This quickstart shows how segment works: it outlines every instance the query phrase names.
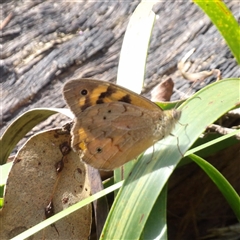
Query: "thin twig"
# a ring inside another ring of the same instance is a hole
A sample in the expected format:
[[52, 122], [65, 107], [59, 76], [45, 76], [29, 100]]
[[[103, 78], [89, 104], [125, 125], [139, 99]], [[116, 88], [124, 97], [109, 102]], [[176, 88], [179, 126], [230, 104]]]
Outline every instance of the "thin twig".
[[10, 21], [13, 15], [12, 12], [2, 21], [2, 23], [0, 25], [0, 30], [2, 30]]
[[[225, 135], [233, 132], [234, 131], [236, 130], [234, 129], [226, 128], [215, 124], [211, 124], [207, 129], [214, 130], [214, 131], [219, 133], [220, 134]], [[235, 135], [236, 139], [239, 140], [240, 140], [240, 133], [239, 133]]]
[[232, 110], [227, 113], [226, 115], [230, 117], [236, 118], [240, 118], [240, 108], [239, 108]]

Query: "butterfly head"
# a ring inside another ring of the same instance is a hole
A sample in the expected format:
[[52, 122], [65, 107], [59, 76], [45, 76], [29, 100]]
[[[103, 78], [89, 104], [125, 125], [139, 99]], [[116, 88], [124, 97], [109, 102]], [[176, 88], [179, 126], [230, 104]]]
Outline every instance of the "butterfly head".
[[174, 128], [176, 124], [179, 120], [181, 116], [181, 111], [175, 109], [171, 110], [164, 110], [159, 118], [156, 130], [156, 136], [157, 140], [159, 140], [167, 136], [171, 133]]
[[170, 111], [170, 113], [172, 117], [172, 119], [176, 121], [177, 122], [178, 122], [181, 116], [181, 111], [179, 110], [174, 109]]

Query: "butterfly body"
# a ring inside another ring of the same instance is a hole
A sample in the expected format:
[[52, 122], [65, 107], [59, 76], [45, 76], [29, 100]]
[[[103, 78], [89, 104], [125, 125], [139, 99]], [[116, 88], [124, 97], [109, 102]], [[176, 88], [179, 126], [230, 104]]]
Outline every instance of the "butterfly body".
[[72, 148], [81, 154], [83, 161], [91, 165], [96, 168], [106, 170], [111, 170], [120, 166], [134, 158], [156, 142], [170, 134], [176, 123], [180, 117], [180, 112], [176, 110], [172, 110], [164, 111], [152, 102], [126, 89], [116, 85], [102, 81], [85, 79], [73, 80], [66, 83], [64, 87], [64, 96], [70, 108], [76, 116], [72, 130]]

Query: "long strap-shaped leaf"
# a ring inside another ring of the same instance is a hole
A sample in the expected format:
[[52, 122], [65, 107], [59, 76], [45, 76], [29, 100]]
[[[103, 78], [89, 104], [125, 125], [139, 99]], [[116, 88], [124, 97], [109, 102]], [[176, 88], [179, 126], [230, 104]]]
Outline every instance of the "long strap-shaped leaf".
[[240, 221], [240, 198], [235, 190], [220, 172], [209, 163], [202, 158], [194, 154], [190, 154], [189, 157], [190, 158], [204, 170], [204, 171], [219, 189], [232, 208], [235, 214], [239, 221]]
[[[240, 79], [226, 79], [208, 86], [201, 90], [185, 103], [181, 106], [182, 114], [180, 122], [173, 133], [176, 137], [170, 136], [154, 146], [154, 155], [146, 153], [144, 156], [135, 166], [131, 174], [126, 180], [115, 201], [108, 218], [100, 239], [139, 239], [141, 235], [150, 213], [158, 197], [173, 171], [181, 159], [180, 148], [182, 153], [186, 152], [210, 123], [212, 123], [226, 112], [239, 104], [240, 100]], [[164, 225], [158, 227], [163, 230], [167, 227]], [[179, 147], [177, 145], [178, 141]]]
[[[239, 65], [240, 63], [240, 53], [239, 49], [240, 45], [239, 46], [240, 40], [240, 27], [237, 21], [234, 17], [233, 15], [224, 2], [225, 1], [199, 0], [193, 0], [208, 16], [215, 25], [222, 35], [236, 59]], [[237, 8], [237, 3], [236, 6]]]
[[65, 114], [65, 115], [73, 118], [71, 113], [70, 111], [66, 109], [56, 108], [36, 108], [28, 111], [24, 113], [12, 122], [0, 138], [0, 145], [1, 149], [0, 160], [0, 165], [5, 164], [11, 152], [19, 141], [35, 126], [46, 119], [50, 116], [57, 113], [61, 113]]

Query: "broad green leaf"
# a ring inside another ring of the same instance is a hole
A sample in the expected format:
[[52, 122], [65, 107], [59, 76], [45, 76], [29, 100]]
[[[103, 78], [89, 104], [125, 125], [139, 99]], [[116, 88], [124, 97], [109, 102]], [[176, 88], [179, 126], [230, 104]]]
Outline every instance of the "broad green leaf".
[[[148, 2], [142, 1], [137, 7], [133, 13], [130, 19], [124, 38], [120, 55], [118, 70], [117, 80], [117, 84], [121, 85], [139, 94], [141, 92], [145, 74], [145, 67], [148, 49], [152, 30], [155, 18], [155, 15], [152, 10], [155, 1]], [[120, 168], [114, 171], [114, 181], [117, 182], [122, 180], [126, 178], [129, 174], [135, 162], [131, 161], [126, 164]]]
[[[151, 10], [156, 1], [147, 2], [143, 0], [137, 7], [131, 17], [125, 34], [121, 51], [118, 70], [117, 83], [137, 93], [141, 92], [145, 74], [145, 66], [147, 57], [147, 53], [151, 36], [151, 34], [155, 18], [155, 13]], [[121, 181], [127, 177], [132, 169], [136, 161], [130, 161], [120, 168], [114, 171], [114, 178], [115, 182]], [[180, 102], [157, 103], [163, 109], [169, 109], [173, 108], [173, 107]]]
[[0, 165], [0, 174], [1, 172], [0, 179], [0, 185], [4, 185], [6, 184], [6, 180], [9, 172], [10, 171], [12, 166], [12, 162], [10, 162], [3, 165]]
[[[163, 189], [156, 202], [154, 205], [152, 210], [147, 221], [141, 237], [141, 239], [154, 239], [159, 240], [157, 239], [167, 240], [167, 217], [167, 193], [168, 195], [167, 189], [168, 191], [167, 184]], [[166, 226], [164, 227], [158, 228], [160, 227], [158, 226]]]
[[144, 81], [145, 71], [146, 58], [153, 25], [155, 19], [155, 15], [152, 10], [155, 1], [142, 1], [137, 7], [134, 12], [130, 19], [124, 38], [120, 55], [117, 79], [118, 84], [138, 93], [141, 93], [143, 81]]
[[[173, 133], [174, 136], [170, 136], [154, 145], [154, 153], [149, 149], [142, 158], [134, 167], [130, 175], [125, 181], [113, 205], [101, 236], [101, 239], [139, 239], [154, 205], [165, 184], [181, 159], [183, 154], [187, 151], [209, 124], [211, 124], [226, 112], [235, 107], [240, 102], [240, 83], [239, 79], [226, 79], [208, 86], [201, 90], [188, 100], [180, 107], [182, 114], [180, 121], [181, 125], [177, 124], [175, 131]], [[167, 227], [164, 224], [159, 226], [160, 231]], [[179, 152], [180, 147], [181, 153]]]
[[57, 113], [62, 113], [68, 116], [72, 116], [71, 115], [70, 111], [66, 109], [54, 108], [37, 108], [28, 111], [24, 113], [19, 117], [11, 123], [11, 124], [6, 130], [3, 134], [0, 139], [1, 152], [0, 159], [0, 165], [6, 163], [7, 159], [12, 151], [16, 145], [26, 134], [28, 132], [35, 126], [46, 119], [50, 116]]
[[6, 185], [8, 175], [12, 166], [12, 162], [7, 163], [2, 165], [0, 165], [0, 208], [2, 208], [3, 204], [3, 198], [5, 183]]

